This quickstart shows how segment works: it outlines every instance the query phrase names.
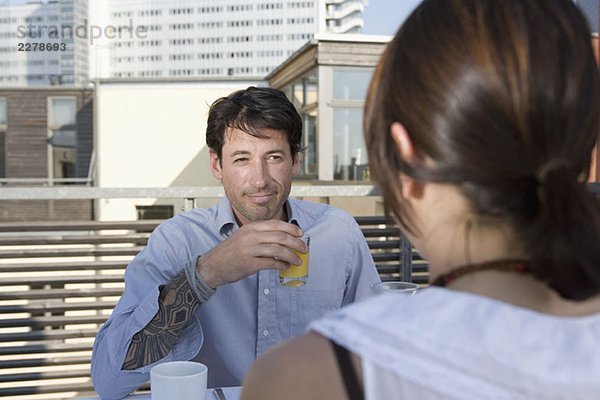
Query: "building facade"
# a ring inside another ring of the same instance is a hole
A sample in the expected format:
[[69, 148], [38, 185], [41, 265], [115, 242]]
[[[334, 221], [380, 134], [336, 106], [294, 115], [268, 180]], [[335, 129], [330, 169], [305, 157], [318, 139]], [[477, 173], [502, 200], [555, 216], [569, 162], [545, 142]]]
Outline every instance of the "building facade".
[[[93, 155], [93, 91], [86, 89], [51, 87], [31, 88], [22, 88], [0, 89], [0, 186], [46, 186], [70, 184], [88, 184], [92, 182]], [[0, 204], [0, 220], [6, 221], [29, 220], [88, 220], [93, 217], [92, 200], [46, 200], [24, 201], [2, 200]]]
[[0, 86], [63, 85], [86, 86], [90, 76], [94, 79], [117, 78], [158, 78], [246, 76], [264, 77], [318, 32], [359, 33], [364, 25], [362, 16], [367, 0], [253, 0], [233, 0], [226, 2], [213, 0], [112, 0], [87, 2], [89, 0], [46, 0], [25, 2], [0, 2]]
[[362, 13], [366, 4], [365, 0], [273, 0], [233, 0], [225, 2], [213, 0], [110, 0], [93, 3], [91, 15], [95, 16], [94, 25], [102, 27], [115, 27], [116, 35], [109, 37], [105, 35], [92, 46], [92, 53], [95, 60], [93, 75], [102, 78], [159, 78], [249, 76], [263, 77], [291, 55], [318, 32], [354, 33], [361, 32], [363, 25]]
[[70, 85], [81, 86], [87, 84], [89, 71], [88, 62], [87, 25], [88, 5], [87, 0], [56, 0], [46, 2], [10, 3], [0, 3], [0, 87], [18, 87], [52, 85]]

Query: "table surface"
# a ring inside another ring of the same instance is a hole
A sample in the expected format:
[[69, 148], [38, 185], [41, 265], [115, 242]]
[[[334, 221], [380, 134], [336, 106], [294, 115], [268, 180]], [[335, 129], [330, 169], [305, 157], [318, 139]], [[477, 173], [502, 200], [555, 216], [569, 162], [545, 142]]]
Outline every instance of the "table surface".
[[[223, 391], [226, 397], [226, 400], [239, 400], [241, 395], [241, 387], [224, 387]], [[138, 394], [127, 396], [122, 400], [151, 400], [151, 393], [145, 393], [143, 394]], [[208, 395], [206, 400], [218, 400], [215, 394], [213, 389], [208, 389]], [[101, 400], [98, 396], [85, 399], [80, 400]]]

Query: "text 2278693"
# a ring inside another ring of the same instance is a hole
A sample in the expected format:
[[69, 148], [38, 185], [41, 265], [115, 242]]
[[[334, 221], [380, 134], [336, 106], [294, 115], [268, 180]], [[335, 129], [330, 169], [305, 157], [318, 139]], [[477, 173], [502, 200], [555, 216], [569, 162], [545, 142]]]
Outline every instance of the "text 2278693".
[[30, 42], [28, 43], [18, 43], [17, 46], [18, 51], [27, 51], [25, 52], [34, 51], [66, 51], [66, 43], [44, 43]]

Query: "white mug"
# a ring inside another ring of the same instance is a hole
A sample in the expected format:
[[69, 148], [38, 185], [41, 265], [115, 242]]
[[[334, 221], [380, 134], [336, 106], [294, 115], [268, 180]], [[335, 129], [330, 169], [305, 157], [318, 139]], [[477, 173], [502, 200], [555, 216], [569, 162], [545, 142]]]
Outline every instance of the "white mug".
[[175, 361], [157, 365], [152, 368], [150, 373], [151, 381], [151, 400], [206, 400], [208, 367], [201, 363], [190, 361]]

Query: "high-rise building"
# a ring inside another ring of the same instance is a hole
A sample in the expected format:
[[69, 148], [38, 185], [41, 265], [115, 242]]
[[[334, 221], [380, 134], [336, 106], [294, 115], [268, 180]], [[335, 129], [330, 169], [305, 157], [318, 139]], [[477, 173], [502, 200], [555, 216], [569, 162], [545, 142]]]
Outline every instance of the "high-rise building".
[[39, 1], [22, 2], [10, 1], [0, 2], [0, 86], [68, 85], [83, 86], [88, 80], [89, 71], [88, 64], [87, 25], [88, 0], [54, 0], [45, 2]]
[[93, 24], [102, 27], [114, 27], [115, 34], [105, 35], [95, 42], [92, 52], [95, 59], [93, 75], [100, 78], [115, 77], [140, 78], [151, 78], [223, 76], [265, 76], [313, 37], [316, 32], [359, 33], [363, 26], [362, 14], [367, 0], [254, 0], [230, 0], [226, 2], [215, 0], [109, 0], [92, 3]]
[[224, 2], [217, 0], [112, 0], [94, 1], [82, 0], [0, 0], [0, 86], [71, 85], [79, 86], [86, 85], [90, 78], [165, 78], [222, 76], [265, 76], [318, 32], [349, 33], [361, 32], [363, 25], [362, 14], [367, 0], [231, 0]]

